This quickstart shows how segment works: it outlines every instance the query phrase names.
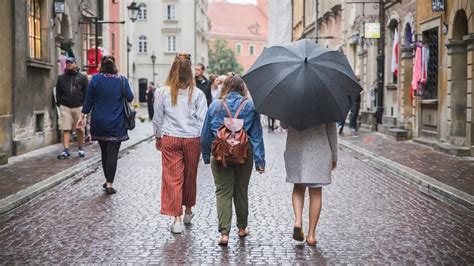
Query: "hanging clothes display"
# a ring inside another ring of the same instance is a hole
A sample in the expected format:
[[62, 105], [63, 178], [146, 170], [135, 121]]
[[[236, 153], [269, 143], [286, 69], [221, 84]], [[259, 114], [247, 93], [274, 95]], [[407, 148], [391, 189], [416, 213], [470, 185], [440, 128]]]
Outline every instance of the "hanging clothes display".
[[415, 47], [415, 58], [414, 63], [412, 80], [412, 84], [411, 89], [412, 87], [411, 93], [412, 97], [418, 90], [418, 83], [421, 78], [422, 64], [422, 46], [421, 46], [417, 43]]
[[398, 72], [399, 64], [398, 60], [399, 48], [399, 41], [398, 30], [396, 29], [394, 30], [393, 39], [392, 49], [391, 66], [391, 72], [393, 73], [394, 77], [398, 78]]
[[428, 48], [420, 42], [417, 42], [416, 45], [414, 66], [413, 69], [413, 74], [411, 96], [415, 95], [422, 96], [424, 92], [427, 80], [429, 56], [430, 53]]

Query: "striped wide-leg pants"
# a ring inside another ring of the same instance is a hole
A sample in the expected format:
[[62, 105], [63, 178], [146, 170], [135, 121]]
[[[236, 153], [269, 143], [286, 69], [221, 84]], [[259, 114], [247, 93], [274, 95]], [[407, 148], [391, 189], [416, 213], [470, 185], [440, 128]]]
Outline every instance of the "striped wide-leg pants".
[[195, 205], [196, 201], [196, 190], [197, 170], [201, 151], [200, 138], [179, 138], [165, 135], [162, 139], [162, 180], [161, 203], [161, 214], [172, 216], [181, 216], [183, 212], [182, 206], [191, 207]]

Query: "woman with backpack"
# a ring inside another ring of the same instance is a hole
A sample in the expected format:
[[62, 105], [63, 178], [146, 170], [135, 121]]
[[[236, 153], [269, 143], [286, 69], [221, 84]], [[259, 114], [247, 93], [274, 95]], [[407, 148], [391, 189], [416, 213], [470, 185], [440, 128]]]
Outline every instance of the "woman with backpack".
[[[161, 202], [161, 214], [174, 217], [174, 221], [171, 227], [171, 233], [181, 234], [183, 230], [182, 223], [189, 224], [194, 215], [192, 208], [196, 202], [196, 188], [197, 170], [201, 151], [200, 142], [200, 135], [207, 109], [206, 97], [203, 92], [195, 87], [189, 54], [181, 53], [176, 55], [171, 67], [165, 86], [158, 91], [155, 95], [153, 123], [156, 141], [156, 147], [162, 154], [162, 179]], [[182, 221], [183, 207], [185, 205], [185, 213]]]
[[256, 169], [260, 174], [264, 173], [265, 165], [265, 156], [262, 129], [259, 116], [254, 107], [253, 102], [245, 97], [247, 90], [244, 82], [241, 77], [232, 73], [228, 75], [224, 82], [220, 98], [211, 104], [202, 129], [201, 140], [204, 164], [211, 164], [211, 168], [214, 178], [216, 189], [217, 210], [219, 223], [219, 231], [221, 235], [218, 244], [222, 246], [228, 245], [232, 216], [232, 201], [234, 201], [237, 219], [238, 236], [242, 238], [247, 236], [249, 232], [247, 228], [248, 210], [248, 187], [254, 161]]

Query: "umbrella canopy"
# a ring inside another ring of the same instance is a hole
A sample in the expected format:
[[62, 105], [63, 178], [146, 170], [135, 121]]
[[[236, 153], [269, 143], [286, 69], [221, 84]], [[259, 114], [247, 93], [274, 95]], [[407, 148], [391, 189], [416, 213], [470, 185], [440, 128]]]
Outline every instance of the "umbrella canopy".
[[305, 38], [304, 40], [299, 41], [279, 46], [273, 46], [264, 50], [251, 67], [243, 77], [249, 90], [257, 110], [261, 113], [277, 119], [294, 128], [301, 131], [321, 124], [345, 120], [351, 105], [350, 97], [355, 98], [360, 94], [361, 87], [349, 63], [344, 55], [339, 52], [320, 47]]

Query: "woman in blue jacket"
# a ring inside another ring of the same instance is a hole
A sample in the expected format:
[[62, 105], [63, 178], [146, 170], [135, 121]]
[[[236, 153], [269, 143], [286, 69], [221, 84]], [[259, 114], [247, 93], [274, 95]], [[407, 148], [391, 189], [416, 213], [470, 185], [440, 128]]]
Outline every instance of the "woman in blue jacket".
[[133, 101], [133, 95], [127, 79], [119, 74], [116, 65], [114, 56], [103, 56], [101, 64], [99, 74], [93, 76], [90, 82], [85, 101], [82, 110], [82, 115], [76, 127], [83, 127], [86, 115], [92, 112], [91, 117], [91, 138], [98, 141], [101, 149], [102, 163], [104, 174], [107, 182], [102, 185], [107, 194], [113, 194], [117, 191], [112, 187], [117, 167], [118, 153], [120, 148], [121, 142], [129, 139], [126, 127], [122, 89], [122, 85], [125, 90], [125, 97], [128, 102]]
[[[211, 164], [211, 168], [214, 178], [216, 189], [217, 210], [219, 223], [219, 230], [221, 237], [218, 244], [222, 246], [227, 246], [229, 238], [229, 232], [231, 227], [232, 213], [232, 202], [233, 200], [237, 216], [237, 225], [239, 237], [244, 237], [248, 235], [247, 223], [248, 213], [248, 186], [253, 167], [254, 160], [256, 169], [260, 174], [264, 173], [265, 165], [265, 160], [263, 136], [259, 116], [254, 107], [253, 102], [245, 98], [246, 92], [246, 87], [244, 82], [239, 75], [229, 74], [224, 83], [221, 94], [220, 99], [213, 101], [208, 110], [202, 131], [201, 141], [204, 164]], [[211, 158], [211, 146], [213, 141], [217, 135], [217, 132], [224, 122], [224, 117], [229, 117], [223, 105], [224, 100], [226, 102], [233, 117], [234, 116], [244, 100], [242, 109], [237, 118], [244, 120], [243, 127], [249, 138], [251, 146], [246, 162], [242, 165], [229, 165], [225, 167], [214, 159], [214, 157]]]

